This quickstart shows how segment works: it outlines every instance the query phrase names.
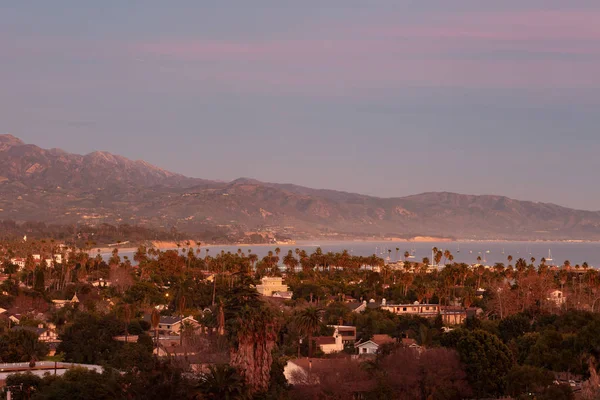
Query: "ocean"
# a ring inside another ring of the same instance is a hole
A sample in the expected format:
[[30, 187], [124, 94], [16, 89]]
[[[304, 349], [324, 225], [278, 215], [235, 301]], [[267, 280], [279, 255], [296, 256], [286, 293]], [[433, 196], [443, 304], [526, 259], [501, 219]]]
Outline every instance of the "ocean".
[[[214, 256], [222, 251], [229, 252], [236, 252], [238, 248], [247, 253], [249, 249], [260, 257], [267, 255], [268, 251], [274, 251], [278, 246], [281, 250], [280, 258], [287, 254], [288, 250], [303, 249], [309, 254], [320, 246], [323, 252], [340, 252], [347, 249], [352, 255], [363, 256], [369, 256], [375, 254], [385, 259], [389, 256], [391, 261], [402, 260], [405, 251], [415, 250], [412, 262], [420, 261], [425, 257], [431, 258], [431, 248], [436, 247], [442, 251], [447, 249], [454, 255], [454, 262], [476, 263], [478, 255], [486, 265], [492, 265], [497, 262], [508, 264], [507, 258], [510, 254], [513, 258], [512, 265], [519, 258], [523, 258], [529, 263], [532, 256], [536, 259], [535, 264], [539, 264], [542, 257], [548, 259], [551, 252], [553, 261], [548, 261], [547, 265], [563, 265], [565, 260], [569, 260], [572, 266], [586, 262], [592, 267], [600, 267], [600, 242], [484, 242], [472, 241], [450, 242], [372, 242], [354, 241], [332, 242], [303, 242], [292, 245], [231, 245], [202, 247], [202, 256], [206, 255], [205, 248], [209, 249], [209, 255]], [[132, 258], [132, 251], [119, 251], [120, 257], [127, 256]]]

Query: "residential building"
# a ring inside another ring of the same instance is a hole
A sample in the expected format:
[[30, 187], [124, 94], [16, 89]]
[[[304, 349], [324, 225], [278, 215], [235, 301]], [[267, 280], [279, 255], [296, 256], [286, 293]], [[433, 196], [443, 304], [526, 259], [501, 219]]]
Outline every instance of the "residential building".
[[19, 269], [21, 269], [25, 268], [26, 259], [22, 258], [13, 258], [11, 259], [10, 260], [11, 264], [18, 266]]
[[45, 328], [43, 324], [39, 324], [37, 327], [29, 326], [22, 326], [18, 325], [11, 328], [11, 330], [15, 331], [20, 330], [24, 330], [32, 332], [36, 334], [39, 341], [48, 343], [52, 343], [59, 342], [57, 332], [53, 329]]
[[329, 354], [343, 351], [344, 347], [343, 340], [342, 336], [339, 333], [338, 329], [336, 328], [332, 336], [313, 337], [313, 339], [322, 352], [326, 354]]
[[273, 292], [271, 297], [275, 298], [288, 299], [292, 299], [293, 296], [293, 292], [289, 291], [285, 291], [279, 292], [280, 291], [277, 291]]
[[386, 334], [376, 334], [369, 340], [364, 341], [356, 343], [355, 346], [359, 355], [375, 355], [381, 346], [385, 344], [391, 343], [395, 343], [395, 339]]
[[343, 344], [354, 344], [356, 341], [356, 327], [354, 326], [336, 325], [329, 325], [329, 327], [332, 327], [337, 330], [342, 339]]
[[[196, 327], [200, 326], [199, 322], [197, 321], [191, 316], [184, 317], [180, 316], [160, 316], [158, 327], [159, 334], [172, 333], [179, 334], [182, 328], [183, 324], [187, 322], [190, 323]], [[144, 320], [151, 322], [151, 315], [145, 315]]]
[[419, 315], [425, 317], [435, 317], [441, 311], [439, 305], [435, 304], [421, 304], [418, 302], [411, 304], [387, 304], [386, 299], [383, 299], [381, 303], [381, 309], [400, 315]]
[[553, 303], [558, 307], [562, 306], [566, 301], [566, 297], [561, 290], [555, 289], [549, 291], [547, 297], [548, 301]]
[[283, 278], [279, 277], [263, 277], [260, 284], [256, 286], [256, 290], [263, 296], [271, 297], [276, 292], [289, 292], [289, 287], [283, 283]]
[[70, 304], [76, 304], [80, 302], [76, 294], [75, 294], [71, 300], [52, 300], [52, 301], [56, 308], [63, 308], [65, 305]]

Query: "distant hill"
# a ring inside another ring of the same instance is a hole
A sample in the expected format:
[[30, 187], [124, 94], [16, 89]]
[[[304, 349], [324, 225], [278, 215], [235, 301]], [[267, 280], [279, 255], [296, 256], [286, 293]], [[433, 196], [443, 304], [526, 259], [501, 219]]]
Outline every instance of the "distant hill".
[[77, 223], [81, 224], [120, 223], [161, 228], [176, 227], [179, 231], [198, 232], [216, 227], [238, 233], [270, 230], [298, 238], [328, 237], [409, 236], [419, 235], [446, 236], [464, 239], [600, 239], [600, 213], [570, 209], [551, 204], [515, 200], [500, 196], [477, 196], [452, 193], [427, 193], [399, 198], [380, 198], [338, 191], [314, 189], [288, 184], [267, 183], [245, 178], [224, 182], [191, 178], [164, 170], [142, 161], [135, 161], [105, 152], [96, 152], [85, 155], [71, 154], [58, 149], [47, 150], [28, 144], [10, 135], [0, 135], [0, 219], [44, 221], [54, 223]]

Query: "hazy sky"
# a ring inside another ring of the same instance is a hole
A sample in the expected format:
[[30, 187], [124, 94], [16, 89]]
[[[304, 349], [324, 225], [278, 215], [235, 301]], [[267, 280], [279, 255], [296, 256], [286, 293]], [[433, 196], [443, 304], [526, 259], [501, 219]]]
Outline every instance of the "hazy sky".
[[0, 133], [11, 133], [30, 143], [82, 153], [103, 149], [194, 177], [229, 180], [242, 176], [384, 196], [399, 196], [428, 191], [450, 191], [473, 194], [503, 194], [514, 198], [552, 202], [578, 208], [600, 210], [600, 188], [597, 177], [600, 161], [600, 0], [357, 0], [121, 1], [4, 1], [0, 6]]

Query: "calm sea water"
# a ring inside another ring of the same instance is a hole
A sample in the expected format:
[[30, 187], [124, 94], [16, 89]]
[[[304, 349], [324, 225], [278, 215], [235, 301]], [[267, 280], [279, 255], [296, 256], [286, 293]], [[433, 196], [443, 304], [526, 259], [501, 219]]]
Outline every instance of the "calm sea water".
[[[238, 248], [247, 253], [249, 249], [260, 257], [267, 255], [268, 251], [274, 251], [277, 246], [281, 249], [280, 259], [287, 254], [288, 250], [303, 249], [309, 254], [320, 246], [323, 252], [340, 252], [347, 249], [352, 255], [368, 256], [375, 254], [383, 258], [390, 256], [390, 261], [403, 260], [403, 255], [405, 251], [415, 250], [415, 258], [409, 261], [420, 261], [425, 257], [431, 258], [431, 250], [433, 246], [443, 250], [448, 249], [453, 254], [455, 262], [476, 263], [478, 255], [489, 265], [499, 262], [507, 263], [507, 257], [512, 254], [513, 260], [513, 265], [518, 258], [523, 258], [529, 262], [533, 256], [536, 260], [537, 265], [542, 257], [548, 259], [550, 251], [553, 261], [546, 264], [562, 265], [565, 260], [569, 260], [571, 265], [580, 264], [586, 262], [591, 266], [600, 267], [600, 242], [587, 243], [557, 242], [443, 242], [439, 243], [431, 242], [424, 243], [394, 242], [362, 242], [347, 241], [343, 242], [298, 242], [294, 245], [250, 246], [209, 246], [209, 255], [215, 255], [222, 251], [229, 252], [236, 252]], [[119, 255], [132, 257], [134, 253], [121, 251]], [[206, 254], [203, 247], [202, 256]]]

